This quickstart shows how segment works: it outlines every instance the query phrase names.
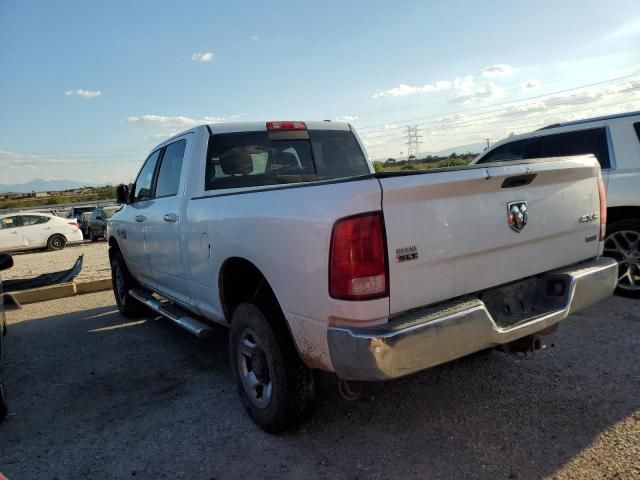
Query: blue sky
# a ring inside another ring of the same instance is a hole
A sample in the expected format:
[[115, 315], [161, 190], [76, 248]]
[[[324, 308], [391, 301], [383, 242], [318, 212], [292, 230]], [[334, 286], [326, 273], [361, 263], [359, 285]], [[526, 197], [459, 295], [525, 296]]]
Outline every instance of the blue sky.
[[316, 119], [349, 119], [358, 129], [374, 159], [401, 154], [406, 124], [418, 124], [423, 138], [423, 153], [502, 138], [512, 132], [521, 133], [551, 122], [640, 108], [640, 3], [633, 0], [434, 2], [332, 1], [317, 2], [199, 1], [170, 2], [158, 1], [0, 1], [0, 183], [18, 183], [38, 177], [101, 183], [131, 181], [149, 149], [167, 136], [205, 121]]

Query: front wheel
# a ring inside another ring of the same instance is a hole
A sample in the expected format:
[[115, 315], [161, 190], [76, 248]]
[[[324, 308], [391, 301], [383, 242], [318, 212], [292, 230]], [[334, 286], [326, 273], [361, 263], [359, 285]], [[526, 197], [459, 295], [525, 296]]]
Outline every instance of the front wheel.
[[50, 237], [47, 242], [47, 248], [50, 250], [62, 250], [66, 246], [67, 240], [63, 235], [59, 234], [55, 234]]
[[129, 294], [130, 289], [141, 288], [128, 271], [126, 264], [120, 252], [115, 252], [111, 258], [112, 282], [112, 286], [117, 306], [121, 314], [128, 318], [144, 316], [147, 312], [144, 305]]
[[265, 315], [279, 315], [279, 312], [267, 312], [252, 303], [242, 303], [235, 310], [232, 317], [230, 337], [230, 361], [234, 377], [237, 383], [241, 399], [249, 415], [261, 428], [270, 433], [278, 433], [304, 421], [312, 412], [315, 405], [316, 389], [315, 374], [301, 362], [286, 326], [275, 331]]
[[635, 298], [640, 298], [640, 221], [628, 219], [614, 222], [607, 227], [607, 234], [604, 246], [604, 255], [615, 259], [618, 263], [619, 269], [616, 293], [620, 295]]

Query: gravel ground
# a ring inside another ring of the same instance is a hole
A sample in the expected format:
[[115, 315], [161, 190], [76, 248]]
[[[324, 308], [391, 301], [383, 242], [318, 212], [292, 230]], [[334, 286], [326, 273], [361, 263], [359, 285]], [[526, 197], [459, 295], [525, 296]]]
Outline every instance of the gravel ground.
[[92, 279], [110, 277], [110, 268], [108, 258], [108, 246], [106, 242], [83, 242], [83, 243], [68, 245], [65, 249], [58, 251], [37, 251], [13, 254], [15, 266], [11, 269], [3, 273], [3, 278], [7, 279], [14, 278], [27, 278], [46, 273], [61, 271], [71, 268], [80, 255], [84, 255], [82, 270], [77, 279]]
[[347, 403], [338, 396], [334, 377], [322, 376], [323, 398], [315, 417], [301, 428], [277, 437], [263, 433], [245, 416], [230, 379], [224, 329], [210, 341], [198, 341], [165, 320], [127, 321], [116, 312], [110, 291], [33, 305], [10, 313], [5, 368], [11, 414], [0, 428], [0, 470], [11, 479], [162, 479], [285, 478], [376, 479], [401, 478], [521, 479], [538, 478], [575, 479], [640, 479], [640, 310], [636, 301], [614, 297], [568, 319], [548, 341], [549, 349], [523, 358], [497, 353], [463, 359], [398, 381], [367, 386], [363, 400]]

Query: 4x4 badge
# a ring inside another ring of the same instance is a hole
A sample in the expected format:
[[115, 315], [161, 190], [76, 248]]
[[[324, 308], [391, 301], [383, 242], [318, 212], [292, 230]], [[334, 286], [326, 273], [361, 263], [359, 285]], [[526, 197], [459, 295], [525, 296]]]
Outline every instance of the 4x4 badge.
[[511, 229], [517, 232], [521, 232], [528, 223], [528, 214], [527, 205], [526, 201], [518, 201], [514, 202], [507, 203], [508, 221], [509, 225]]

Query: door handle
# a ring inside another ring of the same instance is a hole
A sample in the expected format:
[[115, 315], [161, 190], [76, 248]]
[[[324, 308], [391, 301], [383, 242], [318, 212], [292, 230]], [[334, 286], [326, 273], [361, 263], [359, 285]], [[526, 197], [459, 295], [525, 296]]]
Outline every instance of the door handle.
[[17, 235], [18, 232], [16, 231], [12, 232], [9, 234], [16, 235]]
[[135, 217], [135, 221], [138, 222], [144, 222], [146, 219], [147, 218], [143, 215], [136, 215]]
[[172, 223], [177, 222], [179, 216], [173, 213], [168, 213], [164, 215], [163, 218], [165, 222], [170, 222]]

